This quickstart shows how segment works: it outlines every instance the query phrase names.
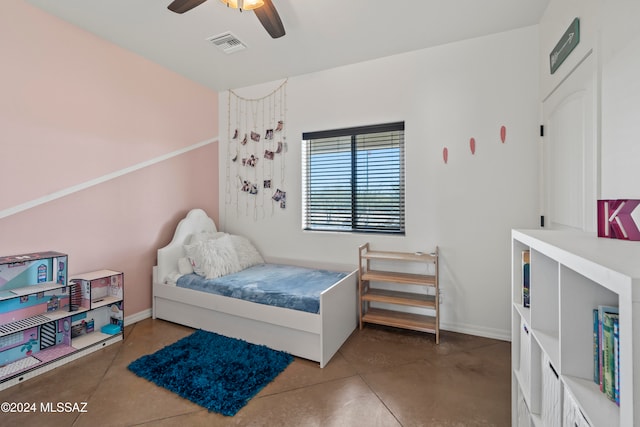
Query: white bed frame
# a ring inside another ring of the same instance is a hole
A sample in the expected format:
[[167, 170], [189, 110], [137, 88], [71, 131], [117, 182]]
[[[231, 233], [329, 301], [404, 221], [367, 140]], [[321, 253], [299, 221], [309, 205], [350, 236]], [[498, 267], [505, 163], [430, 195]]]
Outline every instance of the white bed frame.
[[[153, 318], [162, 319], [267, 346], [274, 349], [285, 351], [293, 355], [319, 362], [322, 369], [355, 329], [357, 324], [357, 270], [349, 272], [347, 276], [320, 294], [320, 309], [318, 314], [270, 306], [179, 287], [163, 283], [168, 274], [178, 271], [178, 259], [185, 256], [183, 245], [192, 233], [202, 231], [216, 231], [216, 225], [201, 208], [189, 211], [186, 217], [179, 222], [172, 240], [167, 246], [158, 250], [157, 265], [153, 269]], [[311, 265], [304, 263], [306, 267], [328, 269], [328, 265]], [[276, 262], [266, 257], [266, 262]], [[288, 264], [302, 265], [294, 261]], [[332, 270], [344, 271], [344, 267]]]

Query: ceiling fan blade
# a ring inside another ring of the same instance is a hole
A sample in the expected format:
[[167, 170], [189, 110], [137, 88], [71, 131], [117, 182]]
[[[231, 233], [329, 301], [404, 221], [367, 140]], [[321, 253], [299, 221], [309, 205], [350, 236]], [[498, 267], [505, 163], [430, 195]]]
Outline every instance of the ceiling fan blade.
[[266, 31], [270, 34], [272, 38], [278, 38], [286, 35], [285, 30], [279, 15], [271, 0], [264, 0], [264, 5], [254, 10], [256, 15]]
[[168, 7], [168, 9], [176, 13], [182, 14], [192, 9], [206, 1], [207, 0], [174, 0]]

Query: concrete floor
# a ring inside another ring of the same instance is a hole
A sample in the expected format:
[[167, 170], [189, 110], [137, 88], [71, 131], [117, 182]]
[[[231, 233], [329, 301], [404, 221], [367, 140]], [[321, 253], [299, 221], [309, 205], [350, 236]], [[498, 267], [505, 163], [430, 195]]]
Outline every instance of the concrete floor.
[[0, 426], [305, 426], [510, 426], [510, 343], [502, 341], [443, 331], [439, 347], [435, 345], [433, 335], [404, 330], [367, 325], [362, 331], [357, 329], [323, 370], [315, 363], [298, 358], [233, 417], [212, 413], [127, 371], [127, 365], [142, 355], [149, 354], [191, 333], [192, 329], [160, 320], [147, 319], [126, 327], [124, 341], [105, 348], [47, 373], [0, 392], [0, 402], [34, 403], [39, 410], [41, 402], [86, 403], [86, 412], [0, 414]]

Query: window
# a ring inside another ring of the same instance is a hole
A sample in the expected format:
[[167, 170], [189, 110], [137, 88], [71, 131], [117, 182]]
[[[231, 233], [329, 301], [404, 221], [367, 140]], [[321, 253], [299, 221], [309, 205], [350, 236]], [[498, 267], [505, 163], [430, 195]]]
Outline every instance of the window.
[[307, 133], [303, 133], [303, 227], [308, 230], [386, 233], [405, 234], [404, 140], [404, 121], [386, 124]]

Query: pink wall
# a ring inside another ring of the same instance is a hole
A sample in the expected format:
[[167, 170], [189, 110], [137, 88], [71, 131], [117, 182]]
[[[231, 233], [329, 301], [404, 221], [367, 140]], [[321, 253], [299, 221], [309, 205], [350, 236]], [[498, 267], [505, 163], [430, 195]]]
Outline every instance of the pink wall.
[[[3, 184], [0, 200], [0, 213], [16, 206], [159, 157], [204, 141], [214, 140], [218, 134], [218, 93], [206, 88], [17, 0], [4, 1], [0, 25], [3, 30], [0, 46], [4, 58], [0, 73], [0, 178]], [[70, 274], [106, 268], [125, 272], [125, 315], [129, 316], [151, 307], [151, 272], [157, 248], [169, 242], [177, 221], [192, 207], [203, 207], [216, 221], [218, 217], [218, 152], [217, 141], [35, 207], [0, 219], [0, 255], [49, 250], [68, 253]]]

